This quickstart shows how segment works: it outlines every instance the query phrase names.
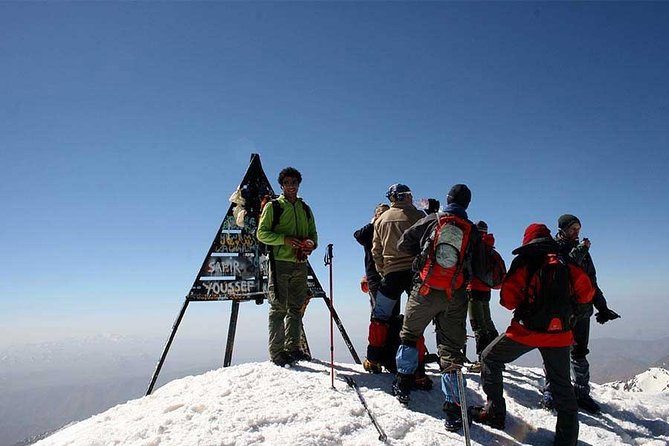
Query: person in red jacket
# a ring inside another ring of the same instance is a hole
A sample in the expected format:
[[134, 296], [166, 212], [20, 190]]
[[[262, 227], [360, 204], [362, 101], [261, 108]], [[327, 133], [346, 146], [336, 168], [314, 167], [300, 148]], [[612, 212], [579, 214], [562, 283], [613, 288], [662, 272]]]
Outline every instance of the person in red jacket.
[[[496, 338], [499, 334], [491, 318], [490, 310], [491, 288], [475, 276], [467, 287], [468, 297], [468, 308], [470, 324], [475, 335], [477, 360], [472, 367], [471, 370], [476, 372], [480, 371], [480, 356], [485, 347]], [[481, 235], [483, 243], [489, 248], [493, 248], [495, 242], [494, 235], [488, 232], [488, 224], [484, 221], [478, 221], [476, 225]]]
[[473, 421], [501, 429], [505, 426], [506, 405], [503, 395], [503, 384], [502, 371], [505, 365], [537, 347], [540, 351], [547, 374], [552, 383], [557, 416], [554, 446], [573, 446], [577, 444], [578, 434], [578, 407], [570, 376], [570, 348], [574, 341], [571, 328], [578, 315], [587, 308], [595, 293], [595, 289], [585, 272], [560, 256], [558, 246], [551, 236], [550, 231], [544, 224], [534, 223], [526, 227], [522, 246], [513, 251], [515, 258], [502, 284], [500, 302], [506, 308], [514, 311], [514, 316], [504, 335], [499, 337], [486, 348], [482, 355], [481, 381], [487, 397], [486, 406], [473, 406], [468, 411]]

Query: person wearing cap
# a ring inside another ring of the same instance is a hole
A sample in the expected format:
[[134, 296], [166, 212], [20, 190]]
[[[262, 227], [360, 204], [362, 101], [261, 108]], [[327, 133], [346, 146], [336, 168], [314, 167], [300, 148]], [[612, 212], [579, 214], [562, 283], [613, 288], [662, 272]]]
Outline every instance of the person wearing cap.
[[542, 356], [547, 374], [552, 382], [557, 412], [554, 446], [576, 446], [578, 437], [578, 407], [570, 378], [569, 351], [575, 337], [569, 327], [553, 326], [554, 318], [546, 330], [529, 329], [534, 314], [530, 299], [539, 298], [542, 287], [534, 285], [535, 272], [548, 262], [555, 262], [567, 269], [567, 275], [551, 275], [555, 288], [560, 288], [556, 282], [560, 276], [570, 284], [562, 283], [562, 287], [573, 291], [579, 311], [591, 301], [596, 291], [586, 273], [575, 265], [560, 258], [558, 245], [551, 236], [550, 231], [543, 223], [532, 223], [525, 229], [522, 246], [513, 250], [514, 259], [501, 287], [500, 302], [506, 308], [515, 312], [510, 325], [504, 334], [493, 341], [482, 353], [481, 381], [487, 400], [484, 406], [473, 406], [468, 410], [472, 421], [500, 429], [505, 427], [506, 408], [503, 392], [503, 366], [537, 347]]
[[462, 350], [466, 341], [467, 295], [466, 286], [473, 276], [481, 273], [479, 266], [484, 252], [480, 234], [476, 227], [468, 218], [466, 210], [471, 200], [471, 192], [465, 184], [457, 184], [450, 189], [447, 198], [447, 205], [443, 213], [437, 213], [426, 216], [403, 233], [398, 245], [398, 249], [411, 256], [417, 256], [415, 270], [422, 271], [432, 250], [432, 238], [438, 223], [445, 216], [457, 217], [463, 225], [469, 225], [469, 237], [461, 272], [463, 280], [462, 285], [455, 289], [434, 289], [427, 286], [419, 276], [411, 291], [400, 336], [401, 344], [397, 352], [397, 375], [391, 391], [401, 403], [408, 404], [410, 397], [412, 375], [418, 364], [418, 349], [417, 342], [428, 325], [434, 320], [436, 329], [437, 349], [441, 373], [441, 386], [445, 396], [443, 408], [445, 412], [445, 428], [450, 431], [458, 431], [462, 426], [462, 421], [456, 371], [464, 365], [465, 359]]
[[[300, 341], [302, 334], [302, 326], [303, 306], [307, 298], [308, 291], [307, 278], [307, 257], [316, 247], [318, 239], [314, 218], [309, 208], [297, 194], [302, 180], [301, 174], [296, 168], [288, 167], [280, 172], [278, 179], [282, 192], [278, 199], [267, 202], [263, 208], [256, 233], [258, 240], [271, 248], [270, 257], [269, 290], [269, 340], [268, 345], [270, 360], [277, 365], [282, 366], [303, 358], [303, 354], [300, 350]], [[275, 202], [282, 210], [276, 226], [274, 220]]]
[[403, 232], [425, 215], [413, 205], [412, 193], [409, 187], [403, 184], [392, 184], [385, 195], [390, 201], [390, 208], [375, 220], [371, 252], [375, 268], [382, 278], [377, 290], [371, 313], [369, 329], [367, 353], [363, 366], [366, 371], [374, 373], [382, 373], [382, 367], [394, 372], [395, 368], [394, 360], [389, 360], [385, 354], [391, 319], [399, 313], [400, 299], [402, 292], [409, 293], [412, 283], [413, 274], [411, 268], [414, 257], [398, 250], [397, 243]]
[[[586, 272], [596, 290], [592, 303], [598, 312], [595, 316], [600, 325], [620, 317], [616, 312], [608, 308], [607, 302], [597, 282], [595, 265], [589, 252], [591, 244], [590, 240], [586, 238], [579, 242], [581, 223], [577, 217], [571, 214], [564, 214], [558, 218], [558, 230], [556, 238], [561, 253], [569, 257], [572, 261]], [[587, 412], [595, 414], [601, 411], [599, 404], [590, 397], [589, 374], [590, 367], [587, 359], [590, 328], [590, 317], [594, 311], [591, 306], [589, 310], [578, 320], [573, 330], [575, 342], [571, 351], [571, 361], [574, 378], [574, 386], [579, 407]], [[548, 410], [553, 410], [553, 394], [550, 380], [548, 376], [540, 405]]]
[[[470, 324], [475, 336], [477, 360], [471, 370], [477, 373], [480, 369], [480, 356], [485, 347], [496, 338], [499, 334], [492, 320], [490, 312], [491, 287], [476, 277], [473, 277], [467, 288], [469, 304], [468, 309]], [[481, 220], [475, 224], [481, 234], [484, 245], [493, 250], [495, 242], [494, 235], [488, 232], [488, 226], [486, 222]]]

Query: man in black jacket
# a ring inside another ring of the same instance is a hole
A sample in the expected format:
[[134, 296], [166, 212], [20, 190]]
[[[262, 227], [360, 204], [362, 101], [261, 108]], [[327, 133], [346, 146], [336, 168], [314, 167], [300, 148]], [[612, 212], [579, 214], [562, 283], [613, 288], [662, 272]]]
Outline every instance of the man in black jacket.
[[374, 223], [379, 216], [389, 209], [389, 204], [381, 203], [376, 206], [371, 222], [354, 232], [354, 237], [359, 244], [363, 246], [365, 254], [364, 260], [366, 277], [365, 278], [369, 290], [370, 300], [372, 307], [379, 286], [381, 281], [381, 276], [376, 269], [371, 251], [372, 247], [374, 231]]
[[[565, 214], [558, 218], [558, 232], [556, 237], [561, 253], [568, 257], [588, 275], [596, 291], [592, 303], [598, 311], [595, 315], [597, 322], [602, 324], [620, 317], [616, 312], [608, 308], [606, 300], [597, 283], [595, 266], [589, 252], [591, 244], [590, 240], [586, 238], [579, 242], [579, 235], [581, 227], [581, 222], [575, 215]], [[580, 317], [573, 329], [575, 343], [571, 351], [571, 362], [574, 374], [574, 387], [579, 407], [587, 412], [595, 414], [601, 411], [599, 404], [593, 400], [590, 394], [589, 379], [590, 381], [589, 364], [587, 358], [590, 327], [590, 316], [594, 313], [591, 305], [587, 312]], [[546, 380], [546, 385], [541, 403], [545, 409], [550, 410], [554, 408], [550, 381]]]

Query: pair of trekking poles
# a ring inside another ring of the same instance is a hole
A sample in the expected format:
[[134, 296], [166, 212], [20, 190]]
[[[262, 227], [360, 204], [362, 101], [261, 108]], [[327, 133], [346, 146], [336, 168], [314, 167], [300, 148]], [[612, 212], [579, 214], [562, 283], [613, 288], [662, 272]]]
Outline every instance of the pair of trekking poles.
[[[327, 244], [326, 253], [324, 259], [324, 264], [329, 267], [329, 275], [330, 311], [330, 364], [331, 386], [335, 390], [334, 382], [335, 378], [334, 367], [334, 315], [333, 272], [333, 244]], [[456, 372], [457, 376], [458, 388], [463, 424], [463, 428], [466, 446], [470, 446], [471, 444], [467, 406], [465, 394], [464, 378], [460, 367]], [[378, 439], [383, 442], [387, 442], [387, 436], [371, 411], [355, 380], [349, 376], [345, 376], [344, 379], [349, 387], [355, 391], [379, 435]]]

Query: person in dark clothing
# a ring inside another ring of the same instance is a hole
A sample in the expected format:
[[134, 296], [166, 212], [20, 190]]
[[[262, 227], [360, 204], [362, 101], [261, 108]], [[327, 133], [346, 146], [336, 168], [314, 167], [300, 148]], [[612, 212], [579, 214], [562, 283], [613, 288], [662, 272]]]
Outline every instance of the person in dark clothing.
[[[578, 438], [578, 407], [570, 378], [569, 363], [569, 351], [574, 338], [570, 327], [576, 315], [589, 305], [595, 290], [585, 272], [559, 255], [559, 247], [544, 224], [533, 223], [525, 230], [522, 246], [514, 250], [512, 254], [517, 254], [502, 284], [500, 302], [506, 308], [515, 312], [510, 325], [504, 334], [496, 339], [483, 351], [481, 377], [483, 389], [487, 397], [486, 406], [473, 406], [468, 410], [472, 421], [500, 429], [505, 427], [506, 408], [503, 393], [503, 366], [537, 347], [542, 355], [547, 375], [551, 379], [557, 412], [554, 446], [576, 446]], [[556, 312], [555, 301], [563, 312]], [[558, 313], [565, 318], [557, 318]]]
[[[376, 206], [373, 217], [370, 223], [355, 231], [353, 235], [357, 242], [363, 246], [365, 255], [364, 259], [365, 267], [365, 276], [362, 281], [366, 283], [367, 291], [370, 297], [370, 305], [373, 307], [377, 290], [381, 281], [381, 276], [378, 272], [375, 266], [372, 254], [372, 247], [374, 231], [374, 223], [383, 213], [389, 209], [389, 204], [381, 203]], [[399, 305], [397, 311], [399, 314]]]
[[[608, 308], [607, 302], [597, 283], [595, 266], [589, 252], [591, 244], [590, 240], [586, 238], [579, 242], [581, 222], [575, 215], [565, 214], [558, 218], [558, 232], [556, 238], [561, 253], [568, 257], [588, 275], [596, 291], [590, 307], [585, 317], [579, 319], [573, 329], [575, 343], [571, 350], [571, 361], [574, 377], [574, 387], [579, 407], [589, 413], [597, 413], [601, 411], [599, 404], [593, 400], [590, 394], [590, 367], [587, 359], [590, 328], [590, 317], [593, 313], [592, 304], [599, 312], [595, 315], [596, 321], [602, 324], [620, 317], [616, 312]], [[548, 410], [552, 410], [554, 406], [552, 386], [549, 376], [547, 378], [543, 396], [541, 402], [541, 406]]]
[[433, 214], [439, 212], [440, 205], [439, 201], [433, 198], [430, 198], [426, 201], [428, 201], [428, 205], [426, 209], [424, 209], [424, 212], [428, 215]]
[[[469, 304], [468, 309], [470, 324], [475, 335], [477, 360], [469, 370], [476, 372], [480, 372], [480, 356], [485, 347], [496, 338], [499, 334], [492, 320], [490, 312], [491, 288], [475, 276], [467, 287]], [[495, 242], [493, 234], [488, 232], [488, 226], [486, 222], [482, 221], [478, 221], [476, 225], [482, 237], [483, 243], [490, 248], [493, 248]]]
[[[480, 234], [473, 223], [468, 220], [466, 211], [471, 199], [471, 192], [465, 184], [459, 184], [452, 187], [447, 198], [448, 205], [443, 213], [430, 214], [417, 222], [404, 232], [398, 243], [398, 249], [411, 256], [418, 256], [413, 267], [419, 273], [410, 294], [400, 335], [401, 344], [397, 352], [397, 376], [392, 389], [397, 399], [404, 404], [409, 403], [412, 378], [418, 364], [418, 349], [416, 344], [430, 322], [435, 321], [437, 335], [437, 348], [442, 376], [441, 383], [445, 398], [444, 408], [446, 430], [458, 431], [462, 426], [456, 370], [462, 366], [465, 360], [462, 350], [466, 340], [467, 295], [466, 285], [477, 272], [482, 249]], [[439, 247], [433, 248], [432, 238], [438, 223], [442, 229], [447, 224], [452, 231], [460, 234], [460, 246], [462, 255], [457, 262], [460, 266], [456, 276], [457, 280], [449, 280], [446, 287], [429, 286], [432, 268], [428, 266], [430, 272], [424, 273], [426, 264], [440, 254]], [[445, 223], [447, 216], [453, 224]], [[463, 235], [466, 231], [468, 235], [468, 242]]]

